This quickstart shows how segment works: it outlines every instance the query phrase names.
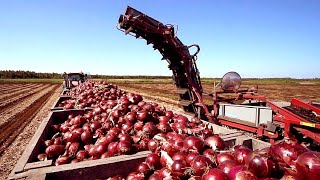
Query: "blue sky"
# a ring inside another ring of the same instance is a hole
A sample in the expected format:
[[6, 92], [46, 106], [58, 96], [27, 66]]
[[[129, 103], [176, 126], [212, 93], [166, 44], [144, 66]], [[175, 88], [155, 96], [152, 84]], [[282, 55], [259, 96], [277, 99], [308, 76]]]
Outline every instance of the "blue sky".
[[28, 70], [40, 72], [84, 71], [93, 74], [124, 75], [171, 75], [166, 62], [161, 60], [160, 54], [151, 47], [146, 45], [145, 41], [126, 36], [115, 28], [119, 15], [124, 12], [127, 4], [164, 23], [174, 24], [179, 26], [178, 36], [185, 45], [199, 44], [201, 48], [197, 63], [202, 77], [221, 77], [227, 71], [237, 71], [244, 77], [280, 77], [309, 78], [320, 77], [320, 0], [299, 1], [295, 0], [210, 0], [204, 1], [188, 0], [163, 0], [159, 1], [149, 0], [93, 0], [89, 1], [71, 0], [27, 0], [0, 0], [0, 70]]

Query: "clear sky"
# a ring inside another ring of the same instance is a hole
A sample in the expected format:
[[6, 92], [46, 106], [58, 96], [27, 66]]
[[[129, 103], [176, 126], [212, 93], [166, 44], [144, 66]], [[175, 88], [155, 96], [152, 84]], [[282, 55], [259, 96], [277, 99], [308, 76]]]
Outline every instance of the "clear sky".
[[148, 0], [44, 0], [0, 0], [0, 70], [29, 70], [39, 72], [51, 72], [78, 71], [89, 72], [93, 74], [122, 75], [171, 75], [166, 62], [161, 60], [160, 53], [147, 46], [144, 40], [136, 39], [117, 30], [116, 25], [119, 15], [124, 12], [127, 4], [164, 23], [174, 24], [179, 26], [178, 36], [185, 45], [199, 44], [201, 48], [197, 63], [202, 77], [221, 77], [227, 71], [237, 71], [244, 77], [280, 77], [309, 78], [320, 77], [320, 0], [202, 0]]

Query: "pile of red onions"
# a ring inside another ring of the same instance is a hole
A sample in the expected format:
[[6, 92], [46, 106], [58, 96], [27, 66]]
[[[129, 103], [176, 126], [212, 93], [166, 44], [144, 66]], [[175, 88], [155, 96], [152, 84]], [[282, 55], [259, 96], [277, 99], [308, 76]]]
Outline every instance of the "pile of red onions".
[[140, 95], [122, 91], [115, 86], [102, 81], [98, 82], [89, 81], [71, 90], [72, 100], [64, 102], [64, 109], [75, 108], [92, 107], [94, 110], [88, 110], [82, 115], [72, 113], [62, 122], [52, 125], [52, 137], [44, 142], [45, 147], [42, 154], [38, 156], [38, 160], [53, 159], [56, 165], [71, 163], [133, 153], [140, 151], [148, 150], [152, 153], [134, 170], [125, 178], [118, 175], [108, 179], [189, 179], [244, 180], [309, 179], [313, 180], [320, 176], [320, 153], [311, 151], [293, 140], [283, 140], [267, 148], [254, 151], [243, 145], [237, 145], [232, 148], [227, 147], [223, 139], [209, 128], [197, 118], [189, 119], [184, 116], [166, 110], [155, 103], [145, 102]]

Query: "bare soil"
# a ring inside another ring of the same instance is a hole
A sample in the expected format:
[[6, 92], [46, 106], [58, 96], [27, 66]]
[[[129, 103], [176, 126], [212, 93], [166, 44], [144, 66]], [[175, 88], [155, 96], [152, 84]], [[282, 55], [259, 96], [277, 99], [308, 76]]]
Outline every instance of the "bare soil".
[[[0, 133], [2, 142], [0, 148], [2, 152], [0, 155], [0, 179], [7, 179], [21, 155], [37, 129], [40, 123], [48, 114], [53, 104], [58, 97], [61, 91], [59, 87], [60, 85], [47, 84], [44, 88], [40, 89], [29, 97], [25, 99], [18, 103], [12, 104], [12, 108], [6, 109], [7, 113], [0, 109], [1, 122], [8, 122], [17, 129], [12, 133], [9, 136], [4, 133]], [[9, 126], [6, 128], [4, 126], [9, 123], [5, 123], [0, 126], [5, 128], [4, 129], [9, 129], [13, 127]], [[6, 137], [5, 141], [2, 140]], [[8, 144], [9, 139], [11, 142]]]

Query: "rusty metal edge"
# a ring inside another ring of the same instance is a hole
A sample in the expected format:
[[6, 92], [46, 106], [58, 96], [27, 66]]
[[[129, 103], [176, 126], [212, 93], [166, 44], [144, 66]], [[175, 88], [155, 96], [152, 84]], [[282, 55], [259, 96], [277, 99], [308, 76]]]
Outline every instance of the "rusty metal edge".
[[27, 171], [19, 173], [20, 174], [15, 174], [9, 177], [9, 179], [16, 179], [30, 177], [39, 177], [36, 175], [41, 175], [51, 173], [66, 171], [71, 170], [76, 170], [81, 169], [88, 168], [101, 165], [107, 165], [119, 162], [132, 160], [136, 159], [145, 158], [152, 152], [148, 151], [143, 151], [132, 155], [124, 155], [112, 157], [107, 158], [80, 162], [75, 164], [69, 164], [57, 166], [53, 166], [40, 168], [36, 169], [31, 169]]

